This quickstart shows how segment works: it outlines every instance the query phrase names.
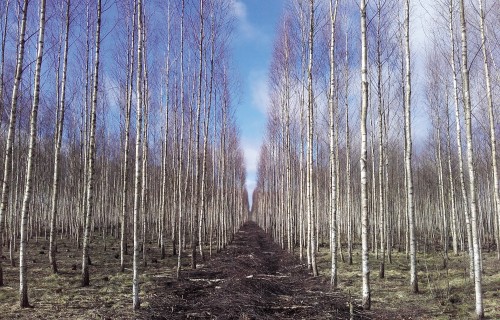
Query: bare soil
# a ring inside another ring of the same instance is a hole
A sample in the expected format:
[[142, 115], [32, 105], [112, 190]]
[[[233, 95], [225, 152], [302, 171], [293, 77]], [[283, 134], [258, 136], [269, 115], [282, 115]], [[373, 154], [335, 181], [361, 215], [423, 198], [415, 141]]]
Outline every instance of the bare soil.
[[326, 277], [313, 277], [304, 265], [299, 262], [297, 258], [283, 250], [253, 222], [248, 222], [240, 230], [227, 248], [201, 268], [183, 272], [181, 279], [164, 278], [159, 282], [154, 295], [149, 298], [149, 308], [143, 316], [154, 319], [334, 319], [399, 318], [392, 314], [375, 314], [362, 311], [348, 296], [339, 291], [332, 291]]

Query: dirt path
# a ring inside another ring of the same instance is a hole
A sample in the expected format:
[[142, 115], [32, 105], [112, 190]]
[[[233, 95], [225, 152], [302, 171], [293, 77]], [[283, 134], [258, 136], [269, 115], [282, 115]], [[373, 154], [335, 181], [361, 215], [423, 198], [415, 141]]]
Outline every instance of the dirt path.
[[[236, 235], [231, 245], [200, 269], [183, 272], [183, 280], [164, 279], [159, 288], [165, 288], [157, 293], [150, 303], [149, 317], [156, 319], [350, 319], [349, 298], [338, 292], [331, 291], [327, 280], [323, 277], [312, 277], [306, 269], [293, 256], [282, 250], [253, 222], [244, 225]], [[354, 306], [354, 318], [362, 319], [374, 316], [362, 312]]]

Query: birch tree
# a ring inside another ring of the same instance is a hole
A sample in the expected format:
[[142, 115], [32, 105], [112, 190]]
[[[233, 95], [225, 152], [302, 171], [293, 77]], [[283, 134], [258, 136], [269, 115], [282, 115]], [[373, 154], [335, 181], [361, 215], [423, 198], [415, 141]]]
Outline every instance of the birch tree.
[[458, 81], [455, 58], [455, 34], [453, 26], [454, 17], [453, 13], [455, 9], [453, 0], [450, 0], [449, 7], [449, 28], [451, 48], [450, 63], [452, 69], [454, 102], [455, 112], [455, 120], [457, 148], [459, 168], [460, 185], [463, 205], [464, 215], [466, 223], [467, 242], [468, 244], [469, 256], [470, 278], [474, 279], [474, 249], [472, 243], [472, 238], [470, 218], [469, 200], [467, 194], [465, 180], [465, 172], [463, 163], [462, 132], [460, 121], [459, 94]]
[[[5, 3], [3, 22], [3, 27], [1, 31], [2, 33], [2, 38], [0, 46], [0, 129], [1, 129], [4, 110], [4, 85], [5, 63], [5, 50], [7, 34], [8, 26], [9, 8], [10, 0], [6, 0]], [[2, 229], [0, 227], [0, 234]], [[0, 270], [1, 272], [1, 265]]]
[[411, 89], [412, 91], [411, 80], [410, 39], [410, 0], [405, 0], [405, 64], [406, 74], [405, 79], [406, 83], [405, 96], [405, 148], [405, 163], [407, 198], [407, 206], [409, 229], [410, 255], [410, 277], [411, 289], [413, 293], [418, 293], [418, 284], [416, 260], [417, 249], [416, 246], [415, 223], [415, 211], [413, 195], [413, 182], [412, 159], [412, 146], [411, 123]]
[[366, 0], [360, 0], [361, 30], [361, 124], [360, 128], [361, 134], [360, 176], [361, 192], [361, 222], [362, 232], [361, 236], [362, 244], [362, 308], [368, 311], [371, 307], [370, 277], [369, 260], [368, 235], [369, 222], [368, 211], [367, 176], [367, 119], [368, 97], [368, 86], [367, 31], [367, 7]]
[[126, 100], [125, 121], [125, 132], [123, 152], [124, 152], [123, 159], [122, 195], [121, 222], [120, 260], [120, 269], [123, 273], [125, 266], [125, 256], [127, 253], [127, 230], [126, 226], [127, 222], [127, 204], [128, 196], [127, 198], [129, 184], [128, 183], [129, 164], [130, 142], [131, 110], [132, 106], [133, 86], [134, 55], [135, 45], [135, 31], [137, 11], [137, 6], [134, 5], [131, 30], [128, 31], [130, 44], [127, 54]]
[[345, 162], [346, 182], [346, 196], [345, 200], [346, 206], [347, 232], [348, 249], [348, 264], [352, 266], [352, 242], [353, 238], [352, 231], [352, 221], [351, 198], [351, 154], [350, 135], [349, 112], [349, 86], [350, 82], [349, 61], [349, 46], [347, 26], [346, 25], [345, 37], [345, 41], [344, 74], [345, 78], [344, 82], [345, 88], [344, 96], [345, 102], [345, 124], [346, 128], [345, 130], [346, 158]]
[[138, 273], [139, 259], [139, 237], [138, 230], [140, 203], [140, 196], [141, 192], [140, 188], [141, 176], [141, 145], [142, 127], [143, 83], [143, 15], [142, 0], [137, 0], [137, 24], [138, 46], [137, 48], [136, 93], [137, 100], [136, 105], [136, 132], [135, 155], [134, 186], [133, 228], [134, 247], [133, 260], [133, 309], [136, 310], [140, 308], [139, 293], [139, 277]]
[[[491, 153], [491, 161], [493, 180], [494, 187], [493, 188], [493, 208], [498, 220], [498, 227], [500, 230], [500, 198], [499, 183], [497, 159], [496, 144], [496, 136], [495, 117], [490, 70], [490, 64], [488, 54], [489, 43], [488, 45], [485, 28], [485, 13], [483, 7], [483, 0], [478, 0], [479, 6], [479, 16], [480, 28], [481, 46], [483, 57], [484, 76], [486, 84], [486, 90], [488, 110]], [[500, 231], [498, 231], [497, 247], [498, 259], [500, 259]]]
[[37, 54], [34, 79], [34, 89], [32, 106], [30, 118], [30, 124], [29, 145], [26, 168], [25, 184], [25, 188], [22, 205], [21, 214], [21, 222], [19, 256], [19, 271], [20, 281], [19, 292], [20, 298], [19, 302], [21, 308], [29, 307], [28, 296], [27, 273], [26, 255], [27, 247], [27, 229], [29, 209], [29, 205], [31, 200], [33, 187], [33, 167], [34, 163], [37, 134], [38, 111], [40, 98], [40, 82], [42, 62], [43, 61], [44, 47], [46, 0], [40, 0], [39, 25], [38, 35]]
[[337, 183], [337, 179], [335, 150], [335, 141], [334, 126], [335, 119], [334, 115], [335, 78], [335, 29], [338, 4], [338, 0], [330, 0], [330, 32], [330, 71], [329, 106], [330, 128], [330, 209], [331, 214], [330, 229], [330, 233], [331, 241], [330, 241], [332, 260], [331, 261], [331, 284], [335, 289], [337, 286], [337, 238], [338, 234], [337, 225]]
[[85, 196], [86, 198], [84, 210], [85, 223], [84, 224], [84, 232], [82, 262], [82, 287], [90, 286], [89, 267], [89, 246], [92, 220], [91, 220], [94, 207], [94, 198], [93, 191], [94, 185], [95, 157], [96, 143], [95, 145], [96, 127], [96, 113], [98, 97], [99, 74], [101, 31], [101, 17], [102, 11], [101, 4], [101, 0], [97, 0], [97, 17], [95, 39], [95, 51], [94, 70], [92, 96], [91, 108], [90, 112], [88, 162], [86, 176]]
[[181, 14], [180, 39], [180, 62], [179, 66], [180, 72], [180, 103], [179, 108], [181, 108], [181, 120], [179, 143], [178, 149], [177, 188], [177, 199], [178, 221], [178, 249], [177, 274], [177, 278], [179, 278], [181, 269], [182, 246], [183, 228], [182, 230], [183, 209], [182, 205], [183, 199], [183, 188], [182, 169], [184, 134], [184, 22], [185, 0], [182, 0]]
[[66, 7], [65, 30], [65, 34], [63, 60], [63, 66], [60, 99], [57, 103], [58, 107], [56, 119], [56, 129], [54, 137], [54, 167], [52, 187], [52, 200], [50, 218], [49, 260], [52, 269], [53, 274], [58, 272], [56, 258], [56, 232], [56, 220], [60, 186], [59, 182], [60, 172], [59, 166], [64, 122], [65, 109], [66, 84], [68, 59], [70, 16], [70, 0], [67, 0]]
[[203, 76], [203, 66], [204, 26], [204, 21], [203, 0], [200, 0], [200, 14], [199, 51], [198, 87], [198, 92], [196, 110], [196, 137], [195, 146], [196, 150], [195, 154], [197, 159], [195, 166], [195, 191], [194, 195], [196, 202], [193, 221], [194, 225], [192, 229], [191, 240], [191, 265], [192, 269], [196, 269], [196, 261], [198, 241], [200, 242], [198, 230], [201, 221], [199, 221], [199, 207], [201, 203], [200, 199], [201, 185], [202, 181], [200, 172], [201, 170], [200, 144], [200, 134], [201, 110], [202, 98]]
[[315, 205], [313, 182], [313, 160], [314, 110], [313, 74], [314, 30], [314, 0], [310, 0], [310, 8], [309, 12], [310, 16], [309, 37], [309, 49], [308, 72], [308, 94], [309, 98], [308, 103], [308, 118], [307, 153], [307, 193], [308, 211], [307, 215], [308, 219], [308, 230], [309, 240], [307, 249], [310, 253], [312, 271], [314, 276], [318, 276], [318, 271], [316, 263], [316, 256], [315, 252], [316, 248], [316, 242], [314, 221]]
[[[162, 229], [160, 242], [161, 250], [161, 259], [164, 259], [166, 254], [166, 232], [167, 228], [166, 224], [167, 206], [167, 191], [168, 187], [167, 183], [168, 167], [168, 143], [169, 121], [169, 112], [170, 94], [169, 90], [170, 62], [171, 32], [171, 21], [170, 2], [168, 2], [167, 13], [167, 47], [166, 56], [165, 79], [165, 118], [163, 142], [163, 150], [162, 155], [163, 161], [162, 180], [161, 191], [162, 201], [161, 205]], [[173, 239], [175, 236], [175, 223], [172, 222], [173, 230], [172, 229]], [[173, 248], [175, 248], [175, 239], [173, 240]]]
[[[12, 167], [13, 148], [14, 142], [19, 91], [23, 72], [23, 65], [25, 46], [25, 38], [28, 9], [29, 0], [24, 0], [22, 8], [22, 17], [19, 34], [17, 56], [16, 68], [10, 107], [10, 114], [4, 160], [4, 167], [2, 183], [2, 188], [0, 214], [0, 234], [3, 234], [3, 224], [8, 205], [9, 185]], [[4, 286], [3, 275], [3, 270], [1, 260], [0, 262], [0, 286]], [[3, 250], [3, 245], [0, 245], [0, 257], [2, 256]]]
[[[202, 166], [200, 200], [199, 211], [200, 211], [198, 231], [198, 240], [199, 244], [200, 258], [204, 260], [203, 242], [202, 239], [203, 223], [205, 219], [205, 208], [207, 183], [206, 179], [207, 169], [208, 143], [208, 136], [211, 116], [212, 100], [213, 91], [214, 73], [215, 38], [214, 12], [211, 12], [210, 23], [210, 77], [209, 84], [208, 107], [205, 105], [203, 143], [203, 154], [201, 162]], [[212, 239], [210, 237], [210, 244]]]
[[471, 220], [471, 228], [473, 249], [474, 253], [473, 257], [474, 261], [474, 276], [476, 309], [476, 317], [480, 319], [484, 318], [483, 300], [482, 293], [482, 274], [480, 244], [477, 216], [478, 216], [477, 199], [475, 180], [476, 176], [473, 159], [474, 149], [472, 135], [472, 118], [469, 76], [468, 51], [466, 17], [464, 0], [460, 0], [460, 14], [461, 36], [462, 60], [461, 58], [462, 79], [466, 133], [466, 140], [467, 160], [469, 180], [469, 189]]

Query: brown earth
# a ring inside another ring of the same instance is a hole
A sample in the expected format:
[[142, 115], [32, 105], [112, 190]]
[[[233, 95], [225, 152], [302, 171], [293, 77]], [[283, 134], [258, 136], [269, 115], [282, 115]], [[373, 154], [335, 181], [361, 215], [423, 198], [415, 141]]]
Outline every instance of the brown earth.
[[392, 319], [401, 317], [389, 313], [383, 314], [363, 311], [344, 293], [332, 290], [326, 277], [313, 277], [307, 269], [297, 258], [283, 250], [255, 223], [249, 222], [242, 227], [228, 247], [205, 265], [196, 270], [183, 271], [181, 279], [164, 278], [159, 281], [154, 293], [148, 299], [149, 306], [140, 317], [156, 319], [351, 319], [364, 319], [369, 318]]

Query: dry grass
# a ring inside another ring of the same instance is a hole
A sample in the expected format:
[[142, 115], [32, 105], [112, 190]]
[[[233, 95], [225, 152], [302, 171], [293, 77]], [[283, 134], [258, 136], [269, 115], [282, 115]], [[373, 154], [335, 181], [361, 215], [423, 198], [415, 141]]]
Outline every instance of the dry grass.
[[[394, 252], [392, 256], [392, 264], [385, 263], [385, 279], [379, 279], [379, 269], [380, 261], [376, 259], [374, 254], [370, 253], [370, 279], [372, 294], [372, 310], [391, 310], [406, 314], [413, 319], [471, 319], [474, 315], [475, 305], [474, 286], [468, 275], [468, 256], [464, 254], [457, 256], [450, 255], [447, 268], [444, 267], [442, 254], [438, 253], [425, 254], [419, 252], [418, 261], [419, 294], [410, 293], [409, 272], [409, 263], [405, 254]], [[500, 319], [500, 264], [494, 252], [489, 253], [483, 252], [483, 286], [484, 308], [487, 319]], [[354, 251], [353, 256], [353, 266], [339, 261], [338, 279], [340, 288], [351, 293], [356, 297], [360, 297], [361, 281], [361, 257], [359, 251]], [[328, 248], [321, 248], [318, 257], [318, 265], [322, 274], [330, 275], [330, 256]]]
[[[126, 268], [124, 273], [120, 273], [119, 246], [119, 240], [108, 238], [106, 251], [104, 251], [104, 243], [101, 237], [91, 243], [90, 255], [92, 263], [90, 270], [91, 283], [90, 287], [83, 288], [80, 284], [81, 274], [81, 249], [77, 249], [76, 243], [64, 240], [59, 240], [59, 251], [57, 255], [59, 274], [52, 274], [48, 260], [48, 241], [44, 240], [37, 243], [33, 240], [29, 243], [27, 260], [28, 264], [28, 277], [29, 301], [33, 308], [24, 309], [18, 308], [18, 291], [19, 271], [17, 267], [12, 267], [8, 262], [4, 261], [4, 276], [5, 286], [0, 288], [0, 319], [11, 319], [15, 318], [28, 319], [126, 319], [142, 318], [141, 311], [134, 313], [132, 309], [132, 273], [131, 269], [132, 261], [132, 251], [130, 247], [126, 260]], [[149, 293], [155, 285], [157, 277], [166, 277], [175, 275], [177, 257], [171, 257], [161, 260], [158, 247], [154, 243], [148, 245], [147, 256], [147, 267], [140, 267], [140, 278], [141, 288], [140, 297], [144, 307], [148, 305]], [[16, 251], [16, 266], [18, 263], [18, 256]]]
[[[131, 307], [132, 252], [130, 248], [126, 260], [126, 269], [124, 273], [119, 272], [119, 240], [108, 238], [105, 252], [103, 239], [96, 239], [91, 243], [91, 287], [85, 288], [80, 287], [81, 257], [81, 249], [77, 249], [74, 242], [60, 241], [58, 255], [59, 275], [52, 274], [48, 262], [48, 241], [42, 239], [37, 243], [32, 239], [29, 245], [28, 264], [29, 301], [34, 308], [22, 309], [18, 308], [18, 269], [3, 261], [5, 286], [0, 288], [0, 319], [126, 319], [149, 318], [142, 310], [134, 314]], [[409, 267], [405, 254], [394, 252], [392, 264], [386, 263], [386, 276], [383, 280], [378, 277], [379, 263], [371, 253], [371, 269], [372, 307], [374, 311], [394, 311], [413, 319], [471, 319], [474, 314], [474, 287], [468, 277], [468, 255], [450, 256], [448, 267], [444, 269], [442, 256], [438, 253], [427, 254], [419, 253], [418, 260], [420, 294], [411, 294], [409, 288]], [[177, 257], [168, 257], [161, 261], [158, 247], [153, 243], [148, 245], [148, 267], [141, 267], [141, 299], [145, 310], [154, 293], [165, 289], [158, 287], [158, 278], [174, 278]], [[485, 314], [488, 319], [500, 319], [500, 265], [494, 252], [483, 252], [483, 285]], [[355, 298], [359, 297], [361, 285], [360, 257], [359, 251], [355, 251], [353, 257], [353, 266], [339, 261], [339, 287]], [[318, 265], [322, 275], [329, 276], [330, 258], [327, 248], [321, 248], [318, 257]], [[189, 257], [185, 257], [184, 265], [188, 266]], [[153, 263], [153, 258], [159, 262]]]

